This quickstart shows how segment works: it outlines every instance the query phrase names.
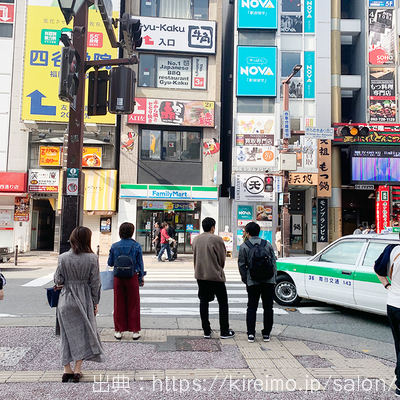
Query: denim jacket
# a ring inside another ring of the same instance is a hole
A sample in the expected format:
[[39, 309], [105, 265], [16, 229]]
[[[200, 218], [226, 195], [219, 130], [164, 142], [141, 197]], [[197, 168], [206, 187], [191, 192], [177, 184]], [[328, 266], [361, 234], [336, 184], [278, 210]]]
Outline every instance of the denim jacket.
[[[135, 272], [138, 273], [139, 283], [143, 282], [143, 278], [146, 274], [144, 267], [142, 251], [141, 245], [132, 239], [123, 239], [116, 243], [112, 245], [109, 252], [108, 265], [113, 267], [116, 259], [122, 253], [123, 255], [129, 255], [133, 259], [135, 266]], [[133, 243], [133, 246], [131, 250], [128, 254], [129, 249], [130, 249]], [[121, 251], [121, 253], [118, 249], [118, 247]]]

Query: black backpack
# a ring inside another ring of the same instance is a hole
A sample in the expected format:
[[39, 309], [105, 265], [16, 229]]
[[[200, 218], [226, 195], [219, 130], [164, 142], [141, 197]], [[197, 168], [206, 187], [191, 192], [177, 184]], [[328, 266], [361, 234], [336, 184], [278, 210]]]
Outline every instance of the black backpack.
[[274, 268], [269, 249], [266, 247], [268, 242], [262, 239], [260, 244], [253, 244], [248, 240], [244, 242], [249, 248], [249, 257], [250, 263], [248, 269], [249, 269], [251, 278], [255, 281], [264, 281], [270, 279], [274, 276]]
[[115, 261], [114, 266], [113, 273], [114, 271], [114, 277], [128, 279], [126, 278], [131, 278], [134, 276], [135, 272], [135, 267], [133, 259], [129, 256], [129, 253], [130, 253], [135, 243], [134, 241], [133, 243], [127, 254], [128, 254], [128, 255], [124, 255], [121, 251], [119, 247], [115, 244], [116, 247], [120, 253], [120, 256], [117, 257]]

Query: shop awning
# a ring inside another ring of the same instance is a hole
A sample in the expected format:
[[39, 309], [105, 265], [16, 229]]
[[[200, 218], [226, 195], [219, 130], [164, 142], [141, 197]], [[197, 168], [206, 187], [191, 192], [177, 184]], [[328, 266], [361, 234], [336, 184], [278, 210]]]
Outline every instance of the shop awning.
[[[116, 211], [116, 190], [117, 170], [87, 170], [83, 170], [85, 177], [84, 200], [84, 211]], [[60, 190], [58, 205], [59, 209], [61, 209], [61, 204], [62, 194]], [[60, 188], [62, 188], [62, 174], [60, 174]]]

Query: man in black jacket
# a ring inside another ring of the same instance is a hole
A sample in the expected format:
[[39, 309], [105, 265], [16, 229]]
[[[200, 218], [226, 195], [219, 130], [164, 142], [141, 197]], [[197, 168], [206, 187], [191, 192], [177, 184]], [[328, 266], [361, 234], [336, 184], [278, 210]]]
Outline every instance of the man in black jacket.
[[276, 281], [277, 270], [276, 265], [276, 259], [273, 247], [268, 241], [264, 241], [259, 237], [260, 227], [256, 222], [251, 222], [246, 225], [245, 230], [248, 236], [248, 240], [253, 246], [265, 244], [266, 249], [269, 254], [269, 258], [273, 265], [273, 276], [269, 279], [261, 281], [256, 281], [252, 279], [249, 269], [250, 263], [250, 249], [246, 242], [241, 245], [239, 251], [238, 265], [242, 280], [246, 284], [246, 288], [248, 295], [248, 300], [246, 320], [247, 328], [248, 342], [254, 342], [255, 336], [256, 316], [259, 300], [261, 295], [263, 307], [263, 328], [262, 333], [263, 337], [263, 341], [268, 342], [270, 339], [270, 334], [273, 324], [273, 300], [274, 288]]

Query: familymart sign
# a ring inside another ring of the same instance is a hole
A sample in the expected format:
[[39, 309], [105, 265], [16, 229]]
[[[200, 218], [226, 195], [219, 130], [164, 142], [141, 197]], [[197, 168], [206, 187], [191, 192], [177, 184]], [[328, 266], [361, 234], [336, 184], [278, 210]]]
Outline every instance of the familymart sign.
[[123, 198], [156, 199], [168, 199], [191, 200], [218, 200], [218, 187], [196, 186], [181, 186], [147, 185], [121, 184], [120, 197]]

